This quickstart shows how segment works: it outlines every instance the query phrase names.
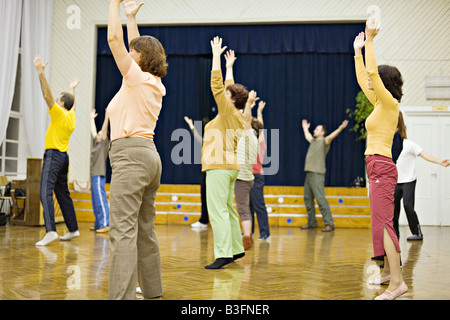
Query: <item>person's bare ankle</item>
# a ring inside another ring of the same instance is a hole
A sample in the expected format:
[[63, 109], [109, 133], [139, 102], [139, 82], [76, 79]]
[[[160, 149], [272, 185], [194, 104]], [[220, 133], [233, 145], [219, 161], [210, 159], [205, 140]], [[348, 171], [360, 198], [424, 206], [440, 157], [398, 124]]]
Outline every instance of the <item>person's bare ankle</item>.
[[397, 280], [391, 277], [391, 279], [389, 283], [389, 285], [387, 289], [388, 291], [392, 292], [399, 288], [403, 282], [404, 282], [402, 278], [398, 279]]

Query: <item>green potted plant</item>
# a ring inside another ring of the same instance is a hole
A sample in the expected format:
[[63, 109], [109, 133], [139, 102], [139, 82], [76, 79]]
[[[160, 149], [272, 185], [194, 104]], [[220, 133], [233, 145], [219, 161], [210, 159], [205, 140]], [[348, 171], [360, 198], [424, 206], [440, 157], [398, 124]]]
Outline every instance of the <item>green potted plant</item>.
[[346, 111], [350, 118], [353, 118], [355, 122], [354, 126], [349, 130], [359, 133], [357, 140], [365, 139], [367, 136], [367, 134], [365, 126], [365, 122], [367, 118], [372, 112], [374, 108], [373, 106], [362, 91], [359, 91], [357, 95], [355, 101], [356, 99], [355, 110], [351, 110], [349, 107]]

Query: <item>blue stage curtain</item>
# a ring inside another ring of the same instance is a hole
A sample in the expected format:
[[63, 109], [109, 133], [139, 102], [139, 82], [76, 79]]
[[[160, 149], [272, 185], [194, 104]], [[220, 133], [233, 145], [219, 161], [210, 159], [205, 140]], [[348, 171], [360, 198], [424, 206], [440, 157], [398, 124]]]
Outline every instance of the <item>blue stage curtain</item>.
[[[279, 168], [277, 174], [266, 176], [266, 185], [304, 185], [304, 163], [308, 145], [304, 137], [301, 124], [302, 119], [307, 119], [311, 124], [310, 132], [319, 124], [327, 126], [329, 133], [336, 129], [346, 117], [345, 109], [354, 107], [356, 94], [359, 90], [355, 75], [352, 44], [355, 36], [364, 29], [364, 24], [290, 24], [284, 25], [177, 26], [141, 27], [140, 33], [154, 36], [159, 39], [165, 48], [169, 64], [168, 73], [163, 82], [167, 89], [167, 95], [163, 100], [163, 106], [155, 133], [155, 142], [163, 162], [162, 183], [199, 183], [201, 166], [197, 164], [172, 164], [171, 151], [180, 141], [171, 141], [172, 132], [179, 128], [189, 128], [182, 117], [188, 116], [194, 120], [211, 119], [216, 115], [216, 106], [210, 90], [211, 51], [210, 40], [217, 35], [223, 38], [223, 44], [236, 51], [237, 60], [234, 67], [235, 82], [245, 85], [250, 90], [256, 90], [261, 100], [268, 102], [264, 111], [265, 128], [268, 132], [268, 156], [272, 158], [273, 143], [279, 143]], [[356, 134], [350, 131], [354, 121], [350, 121], [349, 126], [332, 143], [327, 159], [326, 186], [349, 186], [357, 176], [364, 176], [364, 141], [356, 141]], [[104, 117], [104, 109], [120, 87], [121, 77], [110, 52], [106, 38], [107, 28], [98, 28], [97, 78], [96, 89], [97, 126], [101, 125]], [[279, 129], [279, 141], [272, 141], [271, 129]], [[275, 165], [271, 162], [266, 167]], [[256, 106], [253, 113], [256, 117]]]

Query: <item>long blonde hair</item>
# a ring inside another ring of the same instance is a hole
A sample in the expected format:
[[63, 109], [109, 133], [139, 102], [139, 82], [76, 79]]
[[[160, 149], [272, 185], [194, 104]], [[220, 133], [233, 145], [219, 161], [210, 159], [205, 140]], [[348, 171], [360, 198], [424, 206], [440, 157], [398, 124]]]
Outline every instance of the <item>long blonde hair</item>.
[[407, 139], [406, 126], [404, 122], [403, 116], [401, 111], [400, 110], [398, 120], [398, 124], [397, 128], [400, 135], [402, 139]]

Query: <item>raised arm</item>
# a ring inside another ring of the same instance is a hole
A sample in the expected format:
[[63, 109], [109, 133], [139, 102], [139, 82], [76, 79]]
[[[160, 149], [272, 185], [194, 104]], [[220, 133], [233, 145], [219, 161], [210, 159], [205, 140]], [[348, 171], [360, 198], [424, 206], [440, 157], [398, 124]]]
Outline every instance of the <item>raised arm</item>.
[[378, 72], [378, 68], [375, 56], [373, 40], [378, 33], [377, 22], [375, 19], [372, 19], [366, 23], [366, 42], [365, 46], [366, 60], [366, 67], [367, 73], [376, 96], [381, 102], [383, 106], [389, 105], [396, 104], [397, 101], [392, 95], [385, 87]]
[[133, 0], [125, 0], [124, 3], [124, 7], [127, 19], [127, 32], [128, 40], [129, 44], [130, 44], [132, 40], [140, 36], [136, 20], [136, 15], [139, 10], [144, 4], [143, 2], [139, 4], [135, 3], [137, 2]]
[[[260, 121], [263, 126], [264, 126], [263, 116], [262, 113], [265, 107], [266, 103], [267, 102], [261, 101], [260, 101], [258, 105], [257, 114], [257, 120]], [[260, 132], [259, 138], [259, 142], [264, 142], [265, 145], [265, 138], [263, 132]], [[262, 163], [262, 160], [261, 161]]]
[[91, 134], [94, 139], [97, 137], [97, 130], [95, 122], [95, 118], [97, 117], [97, 114], [95, 109], [91, 109], [90, 115], [91, 121]]
[[[218, 108], [218, 113], [220, 114], [227, 113], [230, 109], [228, 100], [226, 96], [225, 87], [223, 80], [221, 68], [221, 55], [227, 47], [222, 47], [222, 39], [216, 36], [211, 42], [212, 55], [211, 84], [211, 89]], [[229, 82], [232, 83], [231, 79]]]
[[256, 101], [260, 98], [257, 97], [257, 93], [253, 90], [249, 92], [248, 98], [245, 106], [244, 113], [244, 123], [245, 121], [244, 127], [244, 131], [250, 130], [252, 127], [252, 109], [255, 105]]
[[302, 126], [305, 138], [308, 142], [311, 142], [313, 138], [313, 137], [309, 131], [310, 125], [306, 119], [303, 119], [302, 122]]
[[184, 119], [188, 125], [190, 129], [193, 134], [194, 138], [194, 140], [201, 144], [203, 143], [203, 139], [199, 133], [196, 129], [193, 122], [189, 117], [185, 116]]
[[348, 124], [348, 120], [344, 120], [342, 123], [336, 130], [326, 137], [325, 136], [325, 140], [326, 144], [330, 144], [332, 140], [333, 140], [346, 128]]
[[261, 124], [265, 125], [264, 124], [263, 117], [262, 113], [265, 107], [266, 103], [267, 102], [261, 101], [260, 101], [258, 105], [257, 114], [257, 120], [261, 122]]
[[362, 90], [370, 102], [375, 106], [376, 97], [367, 74], [363, 59], [362, 53], [362, 49], [366, 43], [365, 38], [364, 32], [360, 32], [354, 41], [355, 58], [355, 68], [357, 80]]
[[71, 82], [70, 81], [69, 89], [70, 87], [70, 92], [75, 98], [75, 89], [78, 85], [80, 82], [78, 78], [73, 78]]
[[426, 153], [427, 152], [422, 151], [419, 155], [419, 156], [428, 161], [434, 163], [441, 165], [445, 167], [446, 167], [450, 165], [450, 161], [448, 160], [440, 160], [431, 155]]
[[105, 140], [107, 137], [108, 130], [109, 118], [107, 110], [105, 110], [105, 116], [103, 124], [101, 129], [102, 133], [102, 140]]
[[71, 82], [69, 88], [70, 88], [70, 92], [73, 96], [74, 100], [73, 107], [74, 112], [76, 109], [76, 102], [75, 93], [75, 89], [78, 85], [80, 81], [76, 78], [73, 78]]
[[210, 42], [211, 44], [212, 52], [213, 56], [212, 61], [212, 71], [221, 70], [221, 57], [222, 53], [226, 50], [227, 47], [222, 47], [222, 38], [221, 38], [217, 36]]
[[256, 117], [261, 124], [264, 125], [264, 122], [262, 114], [263, 111], [266, 106], [266, 104], [265, 102], [261, 100], [258, 104], [258, 110], [256, 112]]
[[46, 102], [48, 107], [50, 108], [54, 105], [55, 101], [53, 97], [44, 72], [46, 66], [47, 66], [48, 62], [44, 64], [42, 62], [40, 55], [36, 55], [34, 59], [34, 64], [39, 76], [39, 78], [41, 89], [44, 99]]
[[124, 0], [110, 0], [107, 36], [108, 42], [110, 48], [118, 68], [123, 77], [127, 74], [132, 62], [132, 59], [128, 52], [124, 43], [122, 25], [120, 19], [120, 3]]
[[236, 59], [235, 55], [234, 50], [230, 50], [225, 53], [226, 66], [226, 72], [225, 81], [233, 81], [234, 84], [233, 66]]

